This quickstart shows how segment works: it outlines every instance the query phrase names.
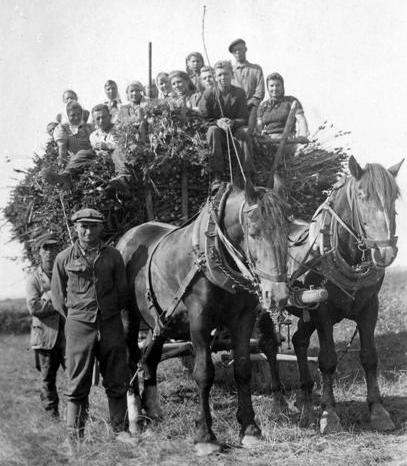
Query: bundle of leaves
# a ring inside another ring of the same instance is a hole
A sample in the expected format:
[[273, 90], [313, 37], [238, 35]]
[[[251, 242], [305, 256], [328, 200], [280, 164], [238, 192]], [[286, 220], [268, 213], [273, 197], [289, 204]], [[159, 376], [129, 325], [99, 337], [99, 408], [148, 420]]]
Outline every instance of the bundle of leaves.
[[[310, 139], [310, 143], [306, 145], [298, 145], [295, 152], [287, 144], [287, 150], [277, 170], [284, 187], [288, 202], [291, 207], [293, 216], [307, 220], [311, 219], [317, 207], [324, 201], [329, 190], [342, 175], [346, 173], [346, 162], [349, 156], [349, 148], [344, 146], [344, 141], [349, 132], [337, 131], [332, 125], [325, 121]], [[255, 156], [256, 171], [258, 175], [258, 184], [266, 185], [269, 177], [271, 168], [278, 145], [271, 146], [259, 138], [255, 144], [256, 151]]]

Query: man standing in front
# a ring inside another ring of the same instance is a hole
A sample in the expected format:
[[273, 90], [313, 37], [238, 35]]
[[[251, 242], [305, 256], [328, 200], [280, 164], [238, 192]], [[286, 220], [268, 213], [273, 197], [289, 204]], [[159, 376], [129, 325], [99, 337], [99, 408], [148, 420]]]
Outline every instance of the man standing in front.
[[[211, 174], [212, 180], [212, 191], [215, 191], [219, 186], [225, 170], [224, 153], [228, 146], [229, 141], [230, 156], [235, 160], [235, 156], [232, 141], [232, 135], [241, 141], [247, 142], [247, 133], [244, 128], [247, 123], [248, 115], [246, 93], [240, 88], [236, 87], [231, 84], [232, 78], [232, 71], [230, 62], [224, 61], [220, 61], [215, 64], [214, 68], [216, 87], [205, 90], [199, 104], [199, 111], [202, 116], [210, 121], [211, 125], [208, 129], [207, 134], [207, 139], [210, 151], [210, 157], [208, 170]], [[236, 167], [237, 161], [232, 159], [232, 162]]]
[[95, 357], [98, 359], [108, 400], [111, 427], [115, 433], [123, 432], [126, 412], [126, 394], [129, 377], [127, 362], [126, 348], [120, 311], [127, 306], [127, 282], [124, 263], [119, 251], [101, 242], [104, 218], [101, 213], [93, 209], [85, 208], [75, 213], [72, 217], [78, 238], [74, 244], [58, 254], [54, 265], [51, 288], [54, 307], [66, 317], [65, 333], [66, 337], [66, 359], [68, 380], [66, 393], [67, 405], [68, 448], [72, 451], [76, 444], [75, 440], [83, 438], [88, 409], [88, 398], [92, 382], [92, 373]]
[[265, 86], [262, 68], [258, 64], [253, 64], [247, 61], [246, 56], [247, 49], [245, 41], [242, 39], [236, 39], [229, 45], [229, 52], [235, 57], [235, 63], [233, 67], [233, 77], [232, 84], [241, 88], [246, 92], [248, 108], [250, 116], [249, 119], [249, 131], [253, 130], [256, 122], [256, 118], [257, 108], [263, 100], [265, 95]]
[[41, 386], [40, 399], [46, 411], [55, 419], [59, 419], [59, 411], [58, 407], [59, 401], [56, 385], [57, 372], [60, 366], [65, 367], [64, 357], [65, 353], [65, 342], [63, 326], [64, 318], [53, 308], [50, 291], [52, 270], [58, 250], [58, 237], [50, 233], [44, 233], [36, 243], [41, 264], [29, 277], [26, 284], [26, 299], [28, 310], [32, 316], [31, 345], [35, 352], [35, 358], [36, 368], [41, 372]]

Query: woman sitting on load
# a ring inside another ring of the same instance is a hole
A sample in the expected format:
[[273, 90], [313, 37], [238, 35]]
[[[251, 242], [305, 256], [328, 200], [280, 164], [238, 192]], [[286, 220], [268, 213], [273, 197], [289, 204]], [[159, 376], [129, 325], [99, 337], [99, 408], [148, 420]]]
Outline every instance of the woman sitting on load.
[[273, 139], [280, 139], [283, 134], [293, 101], [296, 101], [295, 118], [295, 123], [289, 133], [289, 137], [295, 137], [295, 141], [299, 143], [307, 143], [309, 134], [307, 121], [305, 117], [302, 105], [294, 96], [285, 96], [283, 77], [277, 72], [267, 75], [266, 81], [266, 85], [269, 95], [269, 99], [260, 104], [257, 115], [257, 128], [259, 132]]

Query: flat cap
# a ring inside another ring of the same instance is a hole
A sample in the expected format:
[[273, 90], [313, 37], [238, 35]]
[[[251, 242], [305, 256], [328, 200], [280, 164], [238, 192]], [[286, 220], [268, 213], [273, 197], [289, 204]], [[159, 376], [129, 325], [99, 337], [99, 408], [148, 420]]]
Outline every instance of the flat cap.
[[231, 42], [231, 44], [230, 44], [228, 49], [231, 54], [232, 52], [232, 50], [234, 46], [239, 44], [241, 43], [246, 46], [246, 44], [244, 40], [240, 38], [237, 39]]
[[39, 249], [45, 245], [48, 244], [57, 244], [59, 243], [59, 239], [57, 235], [53, 233], [49, 233], [47, 232], [38, 237], [35, 242], [36, 247]]
[[94, 209], [90, 208], [85, 208], [80, 210], [73, 214], [71, 218], [72, 222], [88, 222], [103, 223], [105, 220], [104, 216], [101, 213]]

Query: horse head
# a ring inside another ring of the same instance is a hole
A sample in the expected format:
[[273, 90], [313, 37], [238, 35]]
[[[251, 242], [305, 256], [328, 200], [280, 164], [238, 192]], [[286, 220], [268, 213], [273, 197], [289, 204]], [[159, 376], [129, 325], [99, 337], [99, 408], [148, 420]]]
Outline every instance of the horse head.
[[363, 170], [352, 155], [349, 160], [349, 169], [352, 176], [347, 193], [353, 216], [353, 225], [360, 239], [360, 247], [370, 250], [373, 263], [378, 268], [388, 267], [394, 260], [397, 254], [397, 239], [395, 235], [396, 225], [395, 218], [396, 214], [395, 207], [395, 202], [399, 195], [399, 191], [396, 181], [396, 177], [404, 160], [386, 170], [383, 166], [376, 164], [367, 164]]
[[283, 201], [271, 190], [263, 188], [254, 188], [249, 180], [245, 186], [245, 199], [240, 208], [239, 219], [243, 234], [241, 247], [244, 251], [251, 270], [257, 279], [264, 306], [268, 307], [275, 306], [280, 309], [286, 304], [288, 297], [288, 289], [286, 281], [287, 265], [288, 231], [288, 221], [284, 213]]

